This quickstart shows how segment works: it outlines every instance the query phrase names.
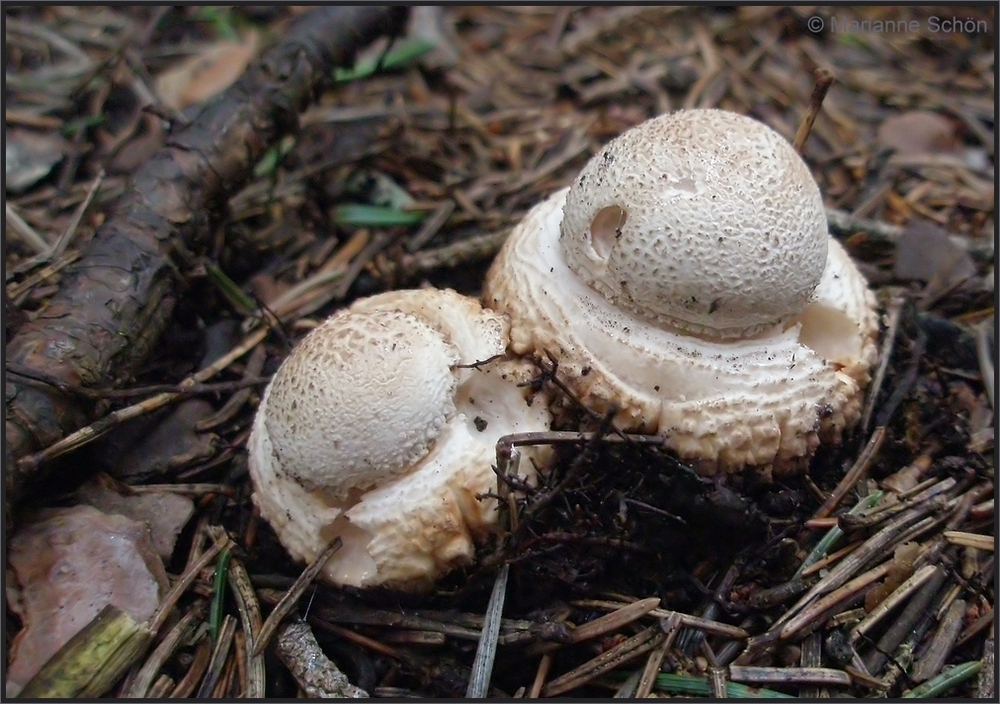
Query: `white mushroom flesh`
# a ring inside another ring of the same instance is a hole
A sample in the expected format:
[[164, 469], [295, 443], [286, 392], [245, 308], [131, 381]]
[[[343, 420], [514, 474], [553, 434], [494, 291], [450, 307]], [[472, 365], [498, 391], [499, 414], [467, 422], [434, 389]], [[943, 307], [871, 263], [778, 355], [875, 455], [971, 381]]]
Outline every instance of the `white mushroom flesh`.
[[[331, 583], [356, 586], [386, 585], [404, 589], [423, 589], [450, 569], [471, 561], [476, 544], [497, 520], [496, 500], [478, 496], [497, 491], [497, 479], [493, 469], [497, 440], [505, 434], [547, 429], [551, 419], [544, 396], [533, 398], [519, 385], [535, 373], [529, 363], [492, 358], [504, 355], [509, 327], [505, 317], [483, 309], [478, 302], [451, 291], [426, 290], [390, 292], [358, 301], [313, 331], [289, 356], [265, 392], [249, 439], [250, 471], [255, 487], [254, 500], [291, 556], [310, 562], [328, 542], [339, 535], [344, 545], [325, 565], [323, 575]], [[532, 461], [521, 461], [520, 474], [530, 481], [535, 477]], [[527, 460], [543, 461], [545, 452], [528, 450]], [[296, 440], [315, 446], [289, 451], [286, 447]], [[402, 333], [386, 332], [390, 320]], [[286, 458], [296, 458], [291, 471]], [[418, 384], [429, 384], [423, 394]]]
[[[782, 473], [801, 467], [822, 440], [835, 440], [859, 417], [862, 393], [876, 355], [877, 318], [874, 297], [841, 246], [822, 229], [822, 258], [814, 254], [817, 226], [812, 212], [803, 221], [806, 253], [795, 259], [807, 275], [779, 261], [776, 273], [755, 273], [766, 268], [757, 238], [802, 219], [801, 208], [790, 214], [773, 209], [774, 229], [760, 209], [750, 209], [754, 227], [730, 233], [740, 223], [739, 212], [721, 213], [717, 222], [706, 212], [684, 226], [703, 239], [673, 250], [663, 244], [661, 225], [669, 217], [645, 200], [636, 208], [626, 187], [612, 199], [590, 198], [584, 212], [598, 219], [594, 229], [607, 228], [606, 203], [614, 201], [634, 224], [634, 213], [644, 213], [641, 223], [653, 232], [635, 231], [620, 261], [630, 284], [615, 290], [610, 272], [626, 231], [599, 253], [584, 237], [576, 259], [563, 257], [574, 245], [565, 222], [578, 181], [532, 209], [507, 240], [488, 275], [483, 297], [486, 305], [511, 316], [511, 350], [518, 355], [554, 355], [561, 377], [587, 406], [600, 413], [616, 409], [615, 424], [622, 429], [662, 434], [668, 446], [706, 473], [735, 471], [749, 465]], [[670, 161], [650, 152], [671, 151], [674, 146], [661, 140], [614, 159], [624, 174], [638, 173], [641, 169], [621, 164], [633, 156], [645, 167]], [[683, 302], [672, 305], [667, 294], [684, 296], [699, 285], [698, 301], [724, 292], [724, 310], [708, 308], [679, 322], [680, 315], [696, 310]], [[774, 184], [741, 193], [741, 204], [753, 199], [792, 206], [784, 195], [767, 189], [786, 186], [779, 173]], [[721, 236], [725, 242], [743, 238], [744, 243], [725, 256], [751, 255], [732, 266], [713, 254]], [[664, 211], [676, 206], [679, 187], [668, 187]], [[701, 166], [699, 183], [715, 183], [707, 166]], [[633, 258], [634, 250], [653, 251], [650, 262]], [[747, 323], [741, 337], [732, 336], [741, 315]], [[643, 178], [656, 183], [662, 173], [651, 169]], [[715, 169], [730, 170], [731, 162], [715, 160]], [[741, 286], [751, 294], [749, 302], [739, 299]], [[703, 153], [686, 147], [681, 151], [692, 158]], [[706, 328], [720, 314], [721, 328]], [[709, 264], [696, 262], [696, 255], [708, 255]], [[659, 245], [645, 248], [644, 235]], [[710, 129], [705, 140], [721, 138]], [[821, 201], [814, 209], [823, 217]], [[594, 172], [593, 160], [584, 173]], [[641, 199], [650, 197], [642, 186]]]

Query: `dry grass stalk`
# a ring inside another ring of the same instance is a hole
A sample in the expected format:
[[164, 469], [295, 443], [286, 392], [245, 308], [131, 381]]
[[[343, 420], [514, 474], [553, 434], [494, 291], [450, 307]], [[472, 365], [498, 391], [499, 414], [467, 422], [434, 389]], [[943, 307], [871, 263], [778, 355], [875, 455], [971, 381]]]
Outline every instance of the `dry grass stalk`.
[[541, 693], [542, 697], [554, 697], [577, 688], [598, 677], [634, 659], [658, 646], [666, 636], [658, 626], [650, 626], [588, 662], [549, 682], [544, 686]]
[[487, 696], [495, 658], [504, 602], [506, 597], [507, 582], [510, 568], [508, 564], [504, 564], [498, 572], [487, 609], [466, 693], [468, 698], [483, 698]]
[[216, 642], [214, 644], [206, 673], [198, 690], [197, 698], [208, 698], [215, 690], [216, 686], [223, 677], [225, 667], [228, 660], [237, 625], [237, 619], [227, 613], [223, 618]]
[[876, 580], [882, 578], [888, 571], [890, 563], [883, 563], [831, 591], [782, 625], [778, 632], [780, 640], [789, 640], [804, 630], [812, 630], [822, 625], [821, 619], [827, 614], [848, 600], [860, 594], [862, 590]]
[[916, 591], [934, 575], [937, 569], [936, 565], [924, 565], [873, 609], [869, 611], [867, 616], [852, 629], [849, 635], [849, 639], [854, 642], [864, 635], [892, 610]]
[[634, 693], [635, 698], [647, 698], [653, 690], [656, 678], [667, 652], [672, 646], [682, 627], [680, 614], [675, 613], [661, 621], [661, 628], [666, 634], [666, 639], [651, 652], [643, 669]]
[[189, 697], [206, 672], [211, 659], [212, 647], [206, 634], [199, 640], [190, 664], [184, 675], [170, 694], [171, 698], [185, 698]]
[[825, 686], [849, 686], [853, 683], [850, 675], [844, 671], [820, 667], [761, 667], [729, 665], [729, 678], [736, 682], [756, 684], [809, 684]]
[[886, 431], [885, 427], [879, 426], [873, 432], [867, 444], [855, 462], [842, 479], [834, 490], [813, 516], [814, 519], [820, 519], [829, 516], [852, 488], [864, 479], [872, 462], [877, 454], [884, 440]]
[[948, 543], [959, 545], [989, 552], [993, 552], [995, 548], [995, 538], [991, 536], [976, 534], [953, 530], [947, 530], [943, 532], [943, 536]]
[[228, 582], [234, 596], [244, 635], [243, 646], [240, 656], [246, 659], [246, 681], [243, 685], [242, 691], [247, 698], [258, 699], [264, 697], [265, 675], [263, 654], [254, 652], [254, 645], [261, 632], [261, 614], [257, 596], [241, 561], [233, 557], [229, 563], [228, 574]]
[[138, 670], [129, 677], [123, 689], [122, 696], [126, 698], [143, 698], [150, 696], [149, 691], [158, 672], [181, 644], [185, 640], [189, 637], [197, 626], [200, 619], [204, 617], [204, 610], [196, 607], [188, 610], [184, 615], [166, 635]]
[[966, 601], [957, 598], [951, 604], [942, 618], [930, 643], [916, 661], [910, 676], [913, 681], [918, 683], [923, 682], [937, 675], [943, 668], [947, 659], [951, 652], [959, 634], [965, 614]]
[[295, 581], [288, 591], [274, 607], [266, 620], [260, 628], [259, 633], [254, 640], [251, 655], [256, 656], [261, 655], [280, 624], [295, 606], [305, 591], [313, 582], [326, 563], [342, 547], [342, 541], [339, 536], [332, 539]]

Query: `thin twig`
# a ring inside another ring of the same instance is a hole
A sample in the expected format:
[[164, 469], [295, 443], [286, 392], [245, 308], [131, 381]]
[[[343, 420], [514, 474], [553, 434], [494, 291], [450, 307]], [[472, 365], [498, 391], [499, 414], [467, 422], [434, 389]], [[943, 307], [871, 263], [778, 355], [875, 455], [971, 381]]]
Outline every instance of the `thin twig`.
[[782, 625], [779, 632], [779, 638], [787, 641], [804, 629], [822, 626], [822, 616], [839, 606], [876, 580], [881, 578], [888, 573], [890, 563], [886, 562], [871, 569], [834, 590], [805, 609]]
[[270, 330], [262, 328], [251, 334], [239, 345], [202, 370], [180, 382], [177, 392], [163, 393], [137, 404], [113, 412], [95, 422], [65, 437], [43, 450], [20, 459], [17, 463], [20, 470], [27, 472], [41, 464], [95, 440], [127, 420], [146, 414], [163, 407], [182, 397], [187, 389], [203, 382], [224, 369], [255, 347], [266, 337]]
[[994, 637], [991, 635], [984, 641], [983, 653], [976, 694], [977, 698], [992, 701], [995, 696], [995, 665], [996, 649]]
[[150, 631], [155, 635], [169, 617], [180, 598], [199, 576], [201, 571], [225, 548], [232, 544], [226, 535], [223, 538], [217, 541], [196, 561], [188, 567], [180, 579], [176, 581], [170, 591], [166, 594], [149, 622]]
[[406, 251], [412, 253], [419, 250], [436, 235], [445, 224], [456, 208], [455, 201], [448, 199], [439, 204], [428, 216], [415, 234], [406, 242]]
[[879, 363], [867, 392], [860, 425], [861, 432], [867, 432], [870, 425], [871, 418], [878, 395], [881, 390], [893, 351], [898, 331], [905, 299], [899, 295], [894, 295], [886, 305], [886, 328], [879, 354]]
[[886, 429], [880, 426], [876, 428], [865, 447], [853, 465], [827, 499], [814, 515], [814, 519], [829, 516], [848, 492], [857, 484], [863, 480], [874, 458], [877, 454], [884, 440]]
[[[801, 644], [800, 657], [800, 666], [803, 668], [819, 667], [822, 663], [823, 647], [822, 640], [822, 636], [820, 632], [814, 631], [804, 638]], [[799, 693], [803, 699], [812, 699], [825, 698], [829, 695], [825, 689], [809, 687], [801, 689]]]
[[541, 696], [541, 692], [553, 662], [553, 654], [550, 652], [542, 655], [531, 687], [527, 694], [527, 698], [532, 699], [536, 699]]
[[198, 384], [190, 384], [183, 387], [179, 384], [162, 384], [124, 389], [91, 388], [68, 385], [55, 376], [9, 361], [5, 366], [5, 371], [26, 380], [50, 386], [57, 389], [63, 393], [75, 395], [92, 400], [111, 400], [126, 399], [162, 393], [176, 393], [186, 396], [221, 393], [246, 390], [252, 387], [267, 384], [270, 380], [270, 376], [245, 375], [243, 379], [235, 381]]
[[105, 171], [102, 167], [97, 175], [91, 185], [84, 199], [77, 208], [66, 229], [52, 248], [50, 256], [53, 258], [60, 256], [66, 249], [75, 235], [84, 215], [97, 193], [105, 177]]
[[207, 635], [203, 635], [198, 643], [192, 660], [187, 671], [177, 684], [170, 696], [172, 698], [187, 698], [192, 693], [207, 669], [210, 662], [211, 652], [211, 644]]
[[614, 630], [617, 630], [642, 617], [653, 612], [660, 604], [660, 599], [656, 597], [650, 597], [623, 606], [610, 613], [588, 622], [572, 630], [569, 637], [569, 643], [577, 643], [594, 638]]
[[800, 155], [804, 153], [803, 147], [808, 137], [816, 118], [821, 110], [823, 102], [830, 87], [836, 78], [829, 68], [818, 67], [814, 72], [815, 83], [806, 112], [799, 126], [792, 143], [793, 147]]
[[[612, 612], [576, 627], [568, 633], [567, 637], [559, 643], [540, 643], [529, 649], [527, 654], [532, 655], [554, 651], [565, 645], [583, 642], [617, 630], [653, 612], [660, 603], [659, 597], [649, 597], [623, 606], [619, 605]], [[574, 602], [575, 606], [586, 608], [596, 606], [600, 608], [607, 608], [612, 602], [585, 600]]]
[[[12, 232], [20, 236], [28, 246], [30, 246], [39, 255], [48, 257], [52, 249], [51, 245], [39, 234], [18, 214], [13, 205], [8, 202], [5, 205], [5, 213], [6, 221]], [[12, 298], [16, 298], [15, 294], [11, 293]]]
[[[665, 609], [654, 608], [647, 612], [650, 617], [662, 619], [668, 619], [675, 615], [679, 618], [682, 626], [703, 630], [707, 633], [731, 639], [741, 640], [749, 637], [749, 633], [745, 629], [716, 621], [710, 621], [699, 617]], [[616, 609], [619, 605], [613, 602], [594, 600], [587, 600], [583, 602], [576, 602], [597, 608]]]
[[159, 670], [173, 653], [190, 634], [197, 625], [196, 620], [204, 616], [203, 609], [196, 605], [187, 612], [167, 634], [144, 663], [129, 680], [122, 698], [145, 698]]

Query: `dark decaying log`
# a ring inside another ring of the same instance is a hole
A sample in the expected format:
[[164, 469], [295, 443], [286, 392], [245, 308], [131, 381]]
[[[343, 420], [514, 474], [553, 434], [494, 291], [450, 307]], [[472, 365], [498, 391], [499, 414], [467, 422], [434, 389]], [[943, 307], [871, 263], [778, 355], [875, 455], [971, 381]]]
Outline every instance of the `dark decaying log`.
[[[202, 253], [227, 198], [249, 180], [253, 166], [267, 148], [296, 127], [298, 115], [330, 82], [334, 67], [351, 64], [355, 53], [379, 36], [400, 33], [408, 13], [405, 7], [321, 7], [298, 19], [281, 42], [272, 48], [229, 89], [202, 107], [185, 113], [186, 124], [177, 126], [165, 146], [136, 172], [109, 217], [82, 251], [80, 260], [69, 269], [62, 286], [36, 320], [22, 325], [6, 347], [7, 360], [64, 382], [68, 387], [105, 388], [121, 385], [136, 373], [168, 324], [184, 283], [178, 264], [178, 251]], [[18, 468], [17, 459], [48, 445], [88, 422], [91, 408], [81, 398], [6, 375], [5, 477], [7, 514], [47, 472], [47, 466]]]

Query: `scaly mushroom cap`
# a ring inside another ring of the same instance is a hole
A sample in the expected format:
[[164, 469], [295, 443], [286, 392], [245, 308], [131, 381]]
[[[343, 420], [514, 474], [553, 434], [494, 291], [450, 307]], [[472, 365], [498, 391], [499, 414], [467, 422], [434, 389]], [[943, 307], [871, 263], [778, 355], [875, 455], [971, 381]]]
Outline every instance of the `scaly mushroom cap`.
[[[336, 535], [344, 545], [325, 565], [323, 574], [330, 583], [360, 586], [382, 585], [419, 590], [449, 570], [472, 559], [475, 542], [496, 522], [496, 501], [477, 497], [496, 490], [495, 445], [507, 433], [548, 429], [550, 418], [544, 397], [532, 400], [518, 384], [529, 379], [534, 370], [527, 363], [494, 358], [504, 354], [508, 338], [507, 318], [483, 309], [478, 302], [448, 290], [396, 291], [367, 298], [338, 313], [311, 332], [283, 363], [262, 398], [248, 445], [250, 473], [255, 485], [254, 500], [292, 557], [309, 562]], [[532, 462], [521, 462], [521, 474], [533, 479]], [[545, 453], [538, 450], [533, 459], [541, 463]]]
[[[591, 160], [572, 187], [558, 192], [529, 212], [507, 240], [488, 274], [483, 294], [486, 305], [511, 317], [511, 350], [518, 355], [555, 356], [560, 377], [587, 406], [600, 413], [616, 409], [615, 423], [621, 429], [662, 434], [666, 444], [705, 473], [736, 471], [748, 465], [783, 473], [802, 467], [821, 441], [834, 441], [859, 418], [863, 390], [876, 357], [877, 318], [873, 294], [841, 246], [821, 229], [817, 254], [817, 214], [823, 214], [816, 187], [800, 159], [765, 126], [747, 118], [699, 109], [656, 118], [622, 135]], [[708, 125], [699, 145], [692, 145], [699, 119]], [[739, 125], [739, 134], [719, 135], [720, 125]], [[780, 241], [785, 254], [774, 254]]]
[[[268, 399], [269, 412], [265, 421], [275, 457], [285, 473], [308, 489], [325, 488], [330, 495], [344, 500], [352, 489], [366, 489], [381, 484], [403, 472], [427, 453], [447, 420], [455, 414], [454, 393], [457, 380], [450, 368], [458, 362], [458, 354], [434, 328], [416, 317], [397, 310], [376, 310], [368, 312], [348, 312], [328, 319], [302, 341], [277, 372]], [[378, 442], [373, 442], [373, 432], [377, 433]]]
[[606, 297], [618, 307], [656, 323], [689, 330], [709, 337], [742, 337], [793, 317], [805, 307], [823, 272], [827, 254], [827, 227], [821, 194], [804, 162], [778, 133], [754, 119], [721, 110], [687, 110], [653, 118], [616, 137], [588, 162], [570, 189], [560, 229], [560, 246], [567, 264], [583, 282]]

